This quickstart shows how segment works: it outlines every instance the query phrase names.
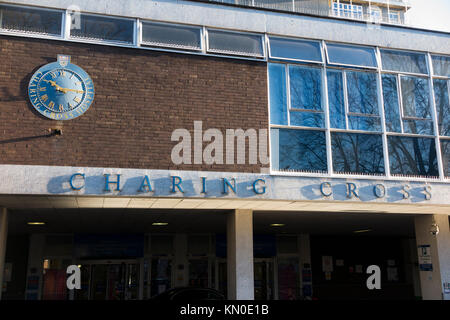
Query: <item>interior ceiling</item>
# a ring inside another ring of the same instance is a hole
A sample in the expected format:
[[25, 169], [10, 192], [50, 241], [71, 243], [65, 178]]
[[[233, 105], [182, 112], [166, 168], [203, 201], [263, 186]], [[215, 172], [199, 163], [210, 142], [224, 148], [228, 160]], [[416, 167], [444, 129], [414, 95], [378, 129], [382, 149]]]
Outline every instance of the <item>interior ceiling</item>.
[[[8, 231], [10, 235], [19, 234], [42, 233], [215, 233], [226, 234], [227, 215], [231, 210], [184, 210], [140, 209], [90, 209], [20, 209], [10, 210]], [[253, 217], [254, 234], [265, 234], [269, 233], [284, 234], [297, 234], [302, 233], [332, 235], [340, 234], [345, 235], [355, 235], [354, 231], [368, 229], [373, 230], [359, 235], [408, 236], [414, 236], [414, 226], [413, 215], [401, 214], [391, 214], [356, 212], [349, 213], [311, 212], [289, 212], [255, 211]], [[33, 226], [26, 224], [33, 221], [45, 222], [44, 226]], [[167, 226], [153, 226], [153, 222], [167, 222]], [[273, 223], [285, 224], [280, 227], [271, 227]]]

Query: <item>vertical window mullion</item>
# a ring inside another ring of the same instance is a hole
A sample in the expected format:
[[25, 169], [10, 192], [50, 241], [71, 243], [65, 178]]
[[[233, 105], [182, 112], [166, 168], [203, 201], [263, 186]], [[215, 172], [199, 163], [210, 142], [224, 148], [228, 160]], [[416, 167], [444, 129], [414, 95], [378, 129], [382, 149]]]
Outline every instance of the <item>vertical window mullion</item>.
[[291, 125], [290, 120], [291, 99], [290, 92], [290, 81], [289, 68], [289, 64], [287, 64], [285, 65], [286, 71], [285, 69], [286, 85], [286, 96], [287, 102], [286, 100], [287, 114], [287, 121], [289, 126]]
[[386, 120], [385, 118], [384, 107], [383, 90], [381, 72], [378, 68], [377, 75], [377, 95], [379, 108], [379, 112], [382, 131], [383, 154], [384, 158], [385, 174], [390, 179], [390, 168], [389, 159], [388, 144], [386, 131]]
[[436, 148], [436, 153], [438, 168], [440, 179], [443, 180], [445, 175], [444, 174], [443, 164], [441, 150], [440, 146], [439, 131], [438, 119], [436, 105], [435, 100], [433, 77], [430, 75], [433, 74], [432, 58], [429, 52], [426, 57], [427, 57], [428, 70], [429, 72], [428, 78], [430, 90], [429, 94], [431, 102], [431, 112], [435, 134], [434, 133], [435, 138]]
[[398, 97], [399, 113], [400, 121], [401, 133], [404, 133], [403, 122], [403, 102], [401, 82], [401, 75], [399, 74], [396, 75], [397, 81], [397, 93]]
[[332, 156], [331, 138], [329, 108], [328, 93], [327, 72], [325, 64], [322, 67], [322, 93], [323, 91], [322, 100], [322, 107], [325, 114], [325, 133], [326, 143], [327, 161], [327, 165], [328, 175], [333, 175]]

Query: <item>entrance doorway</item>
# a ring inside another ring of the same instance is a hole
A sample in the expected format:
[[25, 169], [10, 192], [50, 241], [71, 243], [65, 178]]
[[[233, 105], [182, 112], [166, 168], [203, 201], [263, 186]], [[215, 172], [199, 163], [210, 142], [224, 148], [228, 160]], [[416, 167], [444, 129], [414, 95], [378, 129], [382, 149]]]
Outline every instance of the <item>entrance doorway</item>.
[[274, 300], [274, 259], [254, 259], [254, 300]]
[[79, 264], [81, 271], [81, 290], [76, 290], [75, 295], [75, 300], [135, 300], [139, 299], [139, 289], [140, 263], [135, 260], [126, 260], [104, 261], [100, 260], [98, 261], [84, 261]]

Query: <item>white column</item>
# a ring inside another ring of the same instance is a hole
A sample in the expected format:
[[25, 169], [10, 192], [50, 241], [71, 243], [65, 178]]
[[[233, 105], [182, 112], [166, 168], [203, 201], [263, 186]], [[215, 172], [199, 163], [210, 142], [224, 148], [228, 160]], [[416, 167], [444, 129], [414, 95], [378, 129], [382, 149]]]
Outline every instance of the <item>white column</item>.
[[253, 244], [253, 214], [252, 210], [241, 210], [237, 209], [228, 215], [227, 220], [227, 265], [228, 299], [233, 300], [254, 300], [254, 277]]
[[6, 247], [7, 242], [8, 222], [8, 213], [6, 208], [0, 208], [0, 301], [1, 299], [3, 284], [3, 279], [5, 263]]
[[[432, 270], [428, 271], [424, 271], [420, 270], [420, 264], [424, 262], [424, 258], [421, 258], [421, 252], [419, 252], [419, 262], [420, 278], [422, 297], [425, 300], [450, 300], [450, 293], [444, 294], [444, 283], [450, 283], [450, 239], [449, 216], [445, 215], [421, 215], [415, 217], [415, 229], [417, 246], [429, 246], [432, 266]], [[439, 233], [435, 236], [430, 232], [432, 224], [435, 222], [439, 228]]]

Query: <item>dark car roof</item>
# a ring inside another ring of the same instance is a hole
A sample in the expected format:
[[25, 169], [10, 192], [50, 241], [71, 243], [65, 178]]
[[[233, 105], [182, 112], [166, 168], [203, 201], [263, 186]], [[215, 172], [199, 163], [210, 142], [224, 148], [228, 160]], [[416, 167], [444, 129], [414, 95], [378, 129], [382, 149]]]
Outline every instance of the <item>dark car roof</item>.
[[218, 296], [225, 298], [222, 293], [214, 289], [210, 288], [189, 287], [176, 287], [154, 296], [149, 299], [156, 300], [171, 300], [173, 297], [182, 292], [190, 291], [194, 292], [205, 291], [210, 292]]

